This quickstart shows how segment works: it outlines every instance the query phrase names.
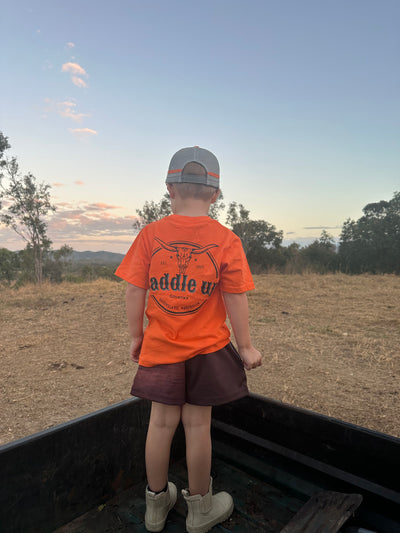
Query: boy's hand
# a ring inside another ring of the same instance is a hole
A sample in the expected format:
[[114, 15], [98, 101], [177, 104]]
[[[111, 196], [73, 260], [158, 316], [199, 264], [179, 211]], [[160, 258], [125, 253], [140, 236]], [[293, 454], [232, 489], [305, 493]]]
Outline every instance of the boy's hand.
[[132, 338], [132, 339], [130, 347], [130, 356], [131, 358], [134, 362], [138, 362], [143, 339], [143, 336], [139, 336], [141, 337], [136, 337]]
[[259, 351], [252, 346], [248, 348], [243, 348], [238, 350], [243, 362], [245, 369], [248, 370], [254, 369], [262, 364], [262, 357]]

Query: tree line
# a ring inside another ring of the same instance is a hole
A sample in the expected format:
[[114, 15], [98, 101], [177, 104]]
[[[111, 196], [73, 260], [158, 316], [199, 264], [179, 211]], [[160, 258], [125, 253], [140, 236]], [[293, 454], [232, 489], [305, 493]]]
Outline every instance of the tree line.
[[[283, 232], [265, 220], [251, 219], [249, 210], [240, 203], [230, 202], [226, 207], [222, 194], [216, 203], [211, 206], [209, 215], [230, 227], [240, 238], [250, 266], [254, 273], [270, 272], [297, 273], [308, 271], [323, 273], [342, 271], [350, 274], [373, 273], [400, 273], [400, 192], [395, 192], [393, 198], [366, 205], [363, 210], [363, 216], [356, 221], [349, 219], [344, 222], [338, 244], [332, 235], [323, 230], [320, 237], [305, 248], [296, 243], [283, 247]], [[51, 202], [50, 185], [37, 180], [31, 173], [22, 175], [16, 157], [9, 158], [4, 153], [11, 148], [7, 138], [0, 131], [0, 223], [12, 229], [24, 242], [25, 248], [18, 252], [12, 252], [0, 246], [0, 282], [12, 283], [41, 282], [45, 279], [56, 282], [64, 280], [83, 281], [103, 277], [115, 280], [112, 267], [101, 267], [97, 265], [76, 266], [71, 263], [72, 248], [66, 244], [58, 250], [53, 250], [47, 233], [49, 216], [57, 209]], [[158, 201], [146, 201], [142, 208], [137, 210], [138, 220], [133, 227], [133, 232], [139, 230], [144, 225], [170, 214], [171, 210], [168, 193]], [[225, 211], [225, 221], [221, 217]]]
[[[308, 271], [320, 273], [341, 272], [352, 274], [372, 273], [376, 274], [381, 273], [400, 274], [400, 192], [395, 192], [392, 200], [367, 204], [363, 209], [363, 216], [356, 220], [349, 219], [344, 222], [338, 242], [324, 229], [320, 236], [307, 246], [301, 247], [295, 242], [287, 246], [283, 246], [283, 232], [265, 220], [255, 220], [250, 217], [250, 212], [242, 204], [235, 202], [229, 203], [226, 213], [225, 224], [240, 237], [250, 266], [254, 273], [273, 271], [284, 273], [301, 273]], [[158, 203], [153, 201], [146, 202], [142, 209], [136, 210], [139, 217], [137, 228], [172, 213], [167, 193]], [[209, 215], [213, 218], [220, 219], [225, 206], [221, 195], [217, 202], [213, 205]]]

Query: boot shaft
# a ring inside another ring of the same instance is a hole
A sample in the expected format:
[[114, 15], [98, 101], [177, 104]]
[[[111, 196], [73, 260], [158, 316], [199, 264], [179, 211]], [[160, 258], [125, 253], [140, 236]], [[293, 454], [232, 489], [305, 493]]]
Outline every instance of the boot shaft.
[[168, 481], [168, 487], [166, 491], [158, 494], [150, 491], [146, 487], [146, 502], [145, 525], [147, 530], [153, 532], [158, 532], [163, 530], [169, 512], [175, 504], [177, 497], [177, 491], [176, 486], [172, 483]]

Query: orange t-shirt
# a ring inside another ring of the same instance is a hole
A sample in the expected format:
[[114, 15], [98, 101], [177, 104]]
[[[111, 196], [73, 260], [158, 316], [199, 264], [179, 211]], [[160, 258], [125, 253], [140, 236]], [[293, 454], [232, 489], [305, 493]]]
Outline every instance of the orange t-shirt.
[[230, 333], [226, 323], [226, 311], [221, 292], [240, 293], [253, 289], [254, 285], [248, 264], [239, 237], [218, 222], [207, 216], [192, 217], [177, 215], [170, 215], [143, 228], [136, 238], [116, 272], [119, 277], [136, 286], [149, 290], [146, 314], [148, 319], [138, 364], [147, 367], [184, 361], [197, 355], [215, 352], [225, 346], [230, 341]]

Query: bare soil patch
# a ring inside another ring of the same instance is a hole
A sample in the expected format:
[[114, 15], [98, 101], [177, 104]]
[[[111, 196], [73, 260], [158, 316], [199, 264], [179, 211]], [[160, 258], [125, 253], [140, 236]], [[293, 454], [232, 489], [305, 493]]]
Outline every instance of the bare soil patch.
[[[248, 373], [249, 386], [252, 391], [285, 402], [400, 437], [399, 406], [400, 344], [400, 278], [393, 276], [310, 275], [255, 275], [256, 290], [249, 293], [249, 300], [253, 341], [263, 355], [263, 366]], [[92, 283], [31, 286], [18, 289], [0, 288], [0, 351], [1, 357], [0, 380], [0, 445], [9, 442], [128, 398], [136, 366], [128, 357], [129, 338], [125, 314], [125, 283], [97, 281]]]

